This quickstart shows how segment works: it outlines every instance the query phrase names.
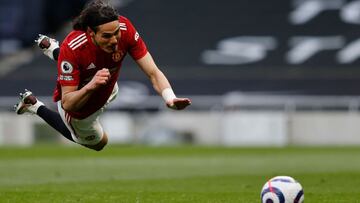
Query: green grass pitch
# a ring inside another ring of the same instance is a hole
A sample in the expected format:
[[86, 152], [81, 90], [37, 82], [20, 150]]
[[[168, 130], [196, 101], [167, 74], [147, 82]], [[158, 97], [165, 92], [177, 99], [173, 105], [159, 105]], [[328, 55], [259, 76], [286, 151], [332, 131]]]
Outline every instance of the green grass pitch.
[[0, 202], [43, 203], [89, 202], [152, 203], [188, 202], [199, 203], [260, 203], [260, 190], [267, 179], [277, 175], [286, 175], [293, 176], [303, 185], [305, 193], [305, 202], [314, 203], [353, 203], [360, 202], [360, 148], [232, 148], [210, 147], [152, 147], [130, 146], [108, 146], [103, 152], [95, 152], [78, 146], [74, 147], [54, 146], [36, 146], [29, 148], [0, 148]]

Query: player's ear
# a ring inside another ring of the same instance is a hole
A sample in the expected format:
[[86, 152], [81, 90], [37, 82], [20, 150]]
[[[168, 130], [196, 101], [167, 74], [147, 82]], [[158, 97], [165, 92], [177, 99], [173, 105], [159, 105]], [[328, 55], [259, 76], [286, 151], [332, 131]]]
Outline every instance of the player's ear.
[[87, 29], [87, 33], [92, 37], [96, 36], [95, 35], [95, 32], [89, 27]]

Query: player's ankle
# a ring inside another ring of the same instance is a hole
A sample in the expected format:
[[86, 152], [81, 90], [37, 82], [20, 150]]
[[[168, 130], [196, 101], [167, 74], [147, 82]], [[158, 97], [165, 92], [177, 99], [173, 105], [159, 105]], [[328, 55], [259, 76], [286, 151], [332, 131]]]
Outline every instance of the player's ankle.
[[37, 114], [38, 109], [42, 106], [45, 106], [44, 103], [38, 100], [36, 100], [38, 101], [34, 104], [28, 107], [29, 110], [34, 113]]

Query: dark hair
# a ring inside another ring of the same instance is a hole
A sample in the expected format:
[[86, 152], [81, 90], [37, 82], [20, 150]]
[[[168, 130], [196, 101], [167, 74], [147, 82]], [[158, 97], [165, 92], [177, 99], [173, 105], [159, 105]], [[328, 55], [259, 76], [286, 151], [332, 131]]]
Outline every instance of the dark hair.
[[97, 26], [113, 21], [118, 20], [119, 15], [116, 9], [107, 2], [108, 1], [102, 0], [93, 0], [87, 4], [78, 17], [74, 20], [73, 25], [73, 29], [76, 30], [86, 31], [88, 27], [92, 29], [95, 33], [97, 30]]

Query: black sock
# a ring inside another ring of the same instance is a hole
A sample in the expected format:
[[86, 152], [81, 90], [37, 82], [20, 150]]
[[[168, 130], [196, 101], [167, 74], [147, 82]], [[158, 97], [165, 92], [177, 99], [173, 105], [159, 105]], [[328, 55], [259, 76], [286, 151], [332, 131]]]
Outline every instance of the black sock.
[[40, 117], [52, 127], [59, 132], [66, 138], [74, 142], [73, 137], [72, 139], [71, 133], [67, 128], [63, 121], [58, 113], [53, 111], [49, 109], [45, 106], [40, 106], [37, 111], [37, 115]]
[[54, 50], [53, 53], [53, 57], [56, 62], [58, 59], [59, 54], [60, 52], [60, 48], [58, 48]]

